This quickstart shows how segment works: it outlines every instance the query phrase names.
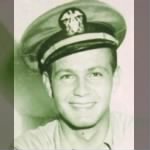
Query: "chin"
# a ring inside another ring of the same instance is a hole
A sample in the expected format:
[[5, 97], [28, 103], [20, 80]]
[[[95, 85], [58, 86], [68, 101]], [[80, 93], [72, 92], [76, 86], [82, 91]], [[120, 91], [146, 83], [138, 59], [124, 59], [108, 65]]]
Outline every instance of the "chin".
[[65, 115], [63, 115], [65, 114], [61, 115], [61, 118], [65, 124], [69, 125], [71, 128], [78, 129], [82, 129], [91, 128], [97, 125], [101, 119], [102, 119], [105, 114], [106, 116], [105, 110], [104, 112], [100, 112], [94, 115], [86, 115], [88, 114], [84, 115], [67, 115], [69, 114]]
[[[84, 120], [78, 120], [69, 122], [69, 124], [72, 128], [79, 129], [83, 129], [90, 128], [96, 125], [97, 121], [89, 120], [87, 120], [87, 118]], [[89, 118], [88, 117], [88, 119], [89, 119]]]
[[83, 124], [78, 124], [74, 126], [74, 128], [79, 129], [86, 129], [94, 127], [96, 124], [95, 122], [95, 124], [93, 123], [94, 124], [88, 123], [84, 124], [86, 123], [81, 123]]

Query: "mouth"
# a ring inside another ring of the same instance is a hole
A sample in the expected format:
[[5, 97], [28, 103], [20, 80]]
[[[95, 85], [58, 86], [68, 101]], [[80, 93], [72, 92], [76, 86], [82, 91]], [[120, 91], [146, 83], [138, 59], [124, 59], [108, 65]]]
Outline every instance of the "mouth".
[[83, 103], [73, 102], [69, 104], [74, 108], [79, 109], [89, 109], [95, 106], [96, 102], [89, 102]]

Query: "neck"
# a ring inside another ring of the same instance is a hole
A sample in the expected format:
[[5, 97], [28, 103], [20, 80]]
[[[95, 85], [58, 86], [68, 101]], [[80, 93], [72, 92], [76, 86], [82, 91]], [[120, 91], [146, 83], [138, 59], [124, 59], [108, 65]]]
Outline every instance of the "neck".
[[109, 119], [110, 113], [108, 112], [104, 114], [102, 118], [98, 121], [96, 125], [90, 128], [83, 129], [79, 129], [73, 128], [69, 126], [64, 122], [61, 119], [60, 123], [61, 127], [61, 131], [64, 137], [72, 147], [77, 149], [80, 148], [89, 148], [87, 149], [93, 148], [97, 148], [101, 145], [103, 145], [105, 137], [106, 137], [108, 131], [109, 125]]

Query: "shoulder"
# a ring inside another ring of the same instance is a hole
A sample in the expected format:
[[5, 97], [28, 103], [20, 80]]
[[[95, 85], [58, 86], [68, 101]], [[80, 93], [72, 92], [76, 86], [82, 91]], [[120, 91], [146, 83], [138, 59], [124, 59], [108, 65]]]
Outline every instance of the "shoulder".
[[123, 147], [128, 149], [132, 149], [134, 146], [134, 117], [127, 114], [119, 113], [112, 113], [111, 122], [112, 123], [113, 137], [114, 144], [115, 144], [117, 148]]
[[24, 150], [28, 149], [32, 150], [32, 149], [36, 150], [34, 149], [39, 149], [39, 148], [43, 150], [49, 148], [51, 148], [51, 150], [54, 146], [53, 138], [55, 133], [57, 129], [58, 123], [58, 121], [53, 121], [43, 126], [41, 126], [35, 129], [30, 130], [24, 133], [20, 136], [15, 139], [14, 143], [14, 147], [19, 150]]

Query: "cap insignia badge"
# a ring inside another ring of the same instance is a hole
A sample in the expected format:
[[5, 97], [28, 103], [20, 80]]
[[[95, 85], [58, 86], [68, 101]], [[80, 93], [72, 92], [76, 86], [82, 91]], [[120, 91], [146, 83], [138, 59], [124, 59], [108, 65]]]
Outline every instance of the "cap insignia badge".
[[86, 17], [84, 13], [79, 9], [75, 8], [70, 8], [68, 9], [60, 16], [59, 21], [60, 25], [62, 28], [62, 29], [66, 31], [67, 35], [71, 36], [79, 33], [83, 33], [85, 30]]

